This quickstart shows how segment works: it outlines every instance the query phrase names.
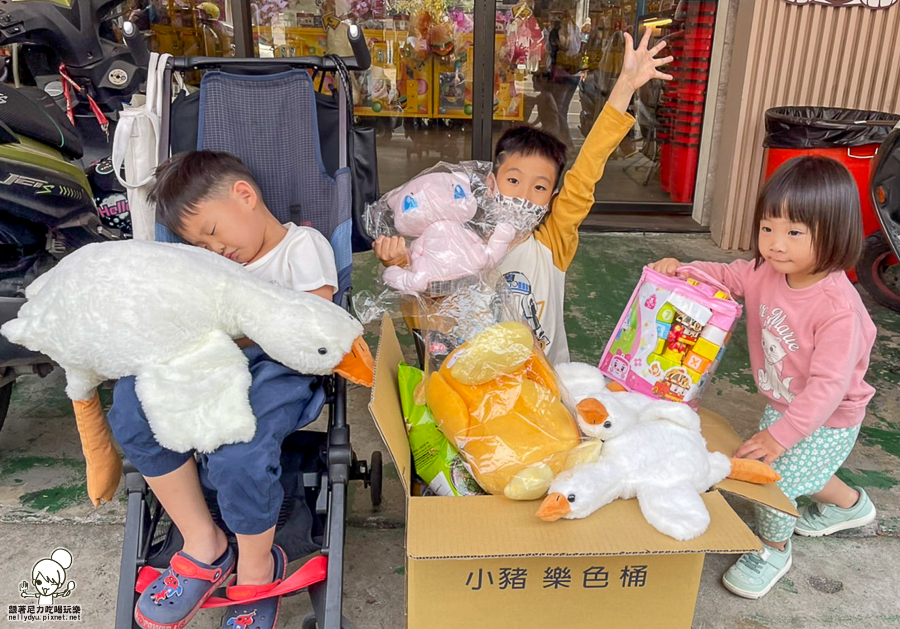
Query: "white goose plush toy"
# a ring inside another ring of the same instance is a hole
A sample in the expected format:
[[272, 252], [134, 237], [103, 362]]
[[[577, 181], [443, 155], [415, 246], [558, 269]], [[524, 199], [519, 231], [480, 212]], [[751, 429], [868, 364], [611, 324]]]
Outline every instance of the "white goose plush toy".
[[[555, 367], [561, 382], [578, 402], [579, 425], [590, 435], [604, 442], [598, 461], [580, 465], [561, 473], [552, 481], [549, 492], [536, 515], [547, 521], [584, 518], [617, 498], [637, 498], [644, 518], [660, 532], [682, 541], [699, 536], [708, 528], [710, 517], [700, 494], [730, 474], [732, 467], [730, 458], [721, 453], [710, 453], [700, 432], [700, 417], [686, 405], [670, 402], [658, 402], [645, 397], [649, 404], [639, 410], [641, 400], [626, 397], [640, 394], [611, 393], [597, 368], [584, 364], [568, 364]], [[758, 474], [772, 468], [758, 462], [760, 467], [750, 466]], [[768, 481], [777, 480], [777, 475], [770, 474]], [[749, 461], [742, 461], [740, 467], [744, 470]]]
[[667, 419], [677, 423], [689, 425], [696, 421], [699, 429], [699, 417], [689, 406], [680, 403], [655, 399], [639, 393], [628, 392], [616, 382], [607, 380], [597, 368], [585, 363], [571, 362], [554, 366], [559, 379], [577, 407], [576, 421], [583, 433], [589, 437], [602, 440], [613, 424], [624, 418], [639, 422], [657, 419]]
[[362, 325], [341, 308], [317, 296], [296, 292], [259, 280], [236, 263], [196, 247], [140, 241], [90, 244], [65, 257], [54, 269], [35, 280], [26, 291], [27, 300], [17, 318], [5, 324], [0, 331], [10, 341], [46, 354], [65, 370], [68, 396], [77, 401], [92, 399], [97, 386], [106, 380], [136, 375], [136, 391], [158, 443], [175, 451], [212, 451], [224, 444], [250, 440], [257, 429], [247, 394], [251, 380], [246, 357], [232, 339], [246, 337], [257, 343], [271, 358], [303, 374], [323, 375], [336, 371], [354, 381], [371, 386], [372, 373], [371, 356], [361, 339]]

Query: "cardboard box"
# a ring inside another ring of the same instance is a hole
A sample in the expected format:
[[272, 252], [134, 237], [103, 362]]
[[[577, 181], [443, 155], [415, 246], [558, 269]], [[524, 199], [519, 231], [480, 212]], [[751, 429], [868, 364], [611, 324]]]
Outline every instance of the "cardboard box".
[[[546, 523], [534, 516], [540, 502], [514, 502], [500, 496], [466, 497], [411, 497], [412, 460], [401, 411], [397, 382], [397, 367], [403, 358], [392, 321], [384, 318], [369, 409], [394, 461], [406, 492], [406, 575], [407, 625], [410, 629], [473, 628], [609, 628], [674, 629], [691, 627], [705, 553], [741, 553], [759, 548], [759, 541], [726, 502], [719, 489], [797, 515], [790, 502], [775, 485], [760, 486], [732, 480], [723, 481], [703, 497], [712, 521], [706, 533], [691, 541], [679, 542], [654, 530], [642, 517], [636, 500], [617, 500], [586, 519]], [[702, 410], [703, 430], [710, 449], [731, 453], [742, 441], [722, 417]]]

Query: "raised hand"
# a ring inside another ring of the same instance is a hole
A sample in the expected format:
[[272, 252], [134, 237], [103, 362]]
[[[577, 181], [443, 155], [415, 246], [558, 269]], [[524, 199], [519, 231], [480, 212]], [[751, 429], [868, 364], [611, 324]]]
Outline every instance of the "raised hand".
[[637, 49], [635, 48], [632, 36], [628, 33], [624, 33], [626, 44], [623, 65], [618, 81], [623, 81], [635, 91], [652, 79], [659, 79], [668, 81], [674, 78], [670, 75], [659, 71], [660, 67], [673, 62], [673, 56], [661, 58], [656, 57], [666, 46], [666, 40], [659, 41], [653, 48], [649, 48], [649, 43], [653, 28], [646, 28]]

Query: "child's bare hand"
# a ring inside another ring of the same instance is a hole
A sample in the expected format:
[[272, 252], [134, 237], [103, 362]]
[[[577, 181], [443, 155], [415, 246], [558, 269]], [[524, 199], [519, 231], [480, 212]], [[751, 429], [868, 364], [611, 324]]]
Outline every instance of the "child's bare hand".
[[676, 259], [672, 258], [666, 258], [650, 264], [647, 266], [652, 270], [668, 276], [674, 276], [678, 268], [683, 265]]
[[404, 265], [407, 259], [406, 248], [406, 244], [404, 238], [400, 236], [393, 236], [391, 237], [381, 236], [373, 242], [373, 250], [377, 258], [386, 266], [391, 266]]
[[652, 79], [659, 79], [668, 81], [673, 79], [672, 75], [660, 72], [658, 68], [674, 61], [672, 56], [661, 58], [656, 57], [666, 46], [665, 40], [659, 42], [653, 48], [649, 48], [649, 43], [653, 28], [646, 28], [640, 43], [635, 50], [632, 36], [628, 33], [623, 33], [626, 41], [624, 60], [622, 68], [618, 81], [623, 81], [635, 91]]
[[786, 452], [786, 449], [777, 442], [771, 435], [768, 430], [763, 430], [744, 442], [734, 453], [734, 457], [761, 460], [767, 464], [771, 464]]

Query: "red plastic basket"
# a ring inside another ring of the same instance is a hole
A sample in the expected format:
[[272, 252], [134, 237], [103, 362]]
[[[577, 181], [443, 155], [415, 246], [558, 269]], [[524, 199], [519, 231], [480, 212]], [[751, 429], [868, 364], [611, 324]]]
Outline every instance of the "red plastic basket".
[[714, 33], [714, 27], [707, 25], [693, 24], [691, 25], [686, 25], [685, 32], [685, 47], [689, 46], [691, 41], [694, 40], [711, 41]]
[[673, 201], [677, 203], [689, 203], [693, 201], [699, 156], [699, 145], [688, 145], [677, 142], [673, 142], [671, 146], [671, 162], [670, 185], [669, 193]]
[[678, 91], [681, 97], [685, 98], [689, 96], [705, 96], [707, 87], [706, 82], [689, 82], [683, 81], [679, 83]]
[[679, 104], [684, 103], [689, 103], [705, 105], [705, 94], [690, 93], [684, 94], [678, 93], [678, 100]]
[[699, 130], [692, 132], [680, 132], [673, 129], [672, 135], [672, 139], [674, 143], [693, 146], [699, 146], [701, 137], [701, 134]]
[[697, 71], [704, 71], [708, 72], [710, 67], [710, 63], [709, 59], [704, 57], [700, 58], [692, 58], [683, 56], [675, 60], [673, 64], [676, 68], [681, 69]]
[[687, 29], [694, 25], [705, 25], [714, 26], [716, 17], [714, 13], [705, 12], [707, 13], [688, 14], [688, 17], [685, 23]]
[[662, 137], [663, 133], [658, 133], [661, 142], [659, 155], [660, 165], [659, 171], [660, 177], [660, 185], [663, 190], [667, 192], [671, 190], [670, 180], [671, 176], [671, 159], [672, 147], [671, 142], [667, 140], [663, 142]]
[[707, 83], [709, 78], [709, 74], [708, 70], [698, 70], [676, 67], [671, 70], [671, 74], [677, 79], [682, 79], [687, 81], [691, 81]]
[[675, 119], [677, 124], [690, 125], [697, 126], [702, 125], [703, 119], [702, 113], [693, 113], [679, 109], [675, 111]]
[[704, 113], [705, 105], [704, 103], [695, 103], [687, 101], [679, 101], [674, 107], [676, 114], [682, 113], [694, 115], [702, 115]]
[[699, 13], [710, 13], [715, 14], [718, 4], [719, 3], [707, 0], [696, 2], [686, 2], [688, 15]]

